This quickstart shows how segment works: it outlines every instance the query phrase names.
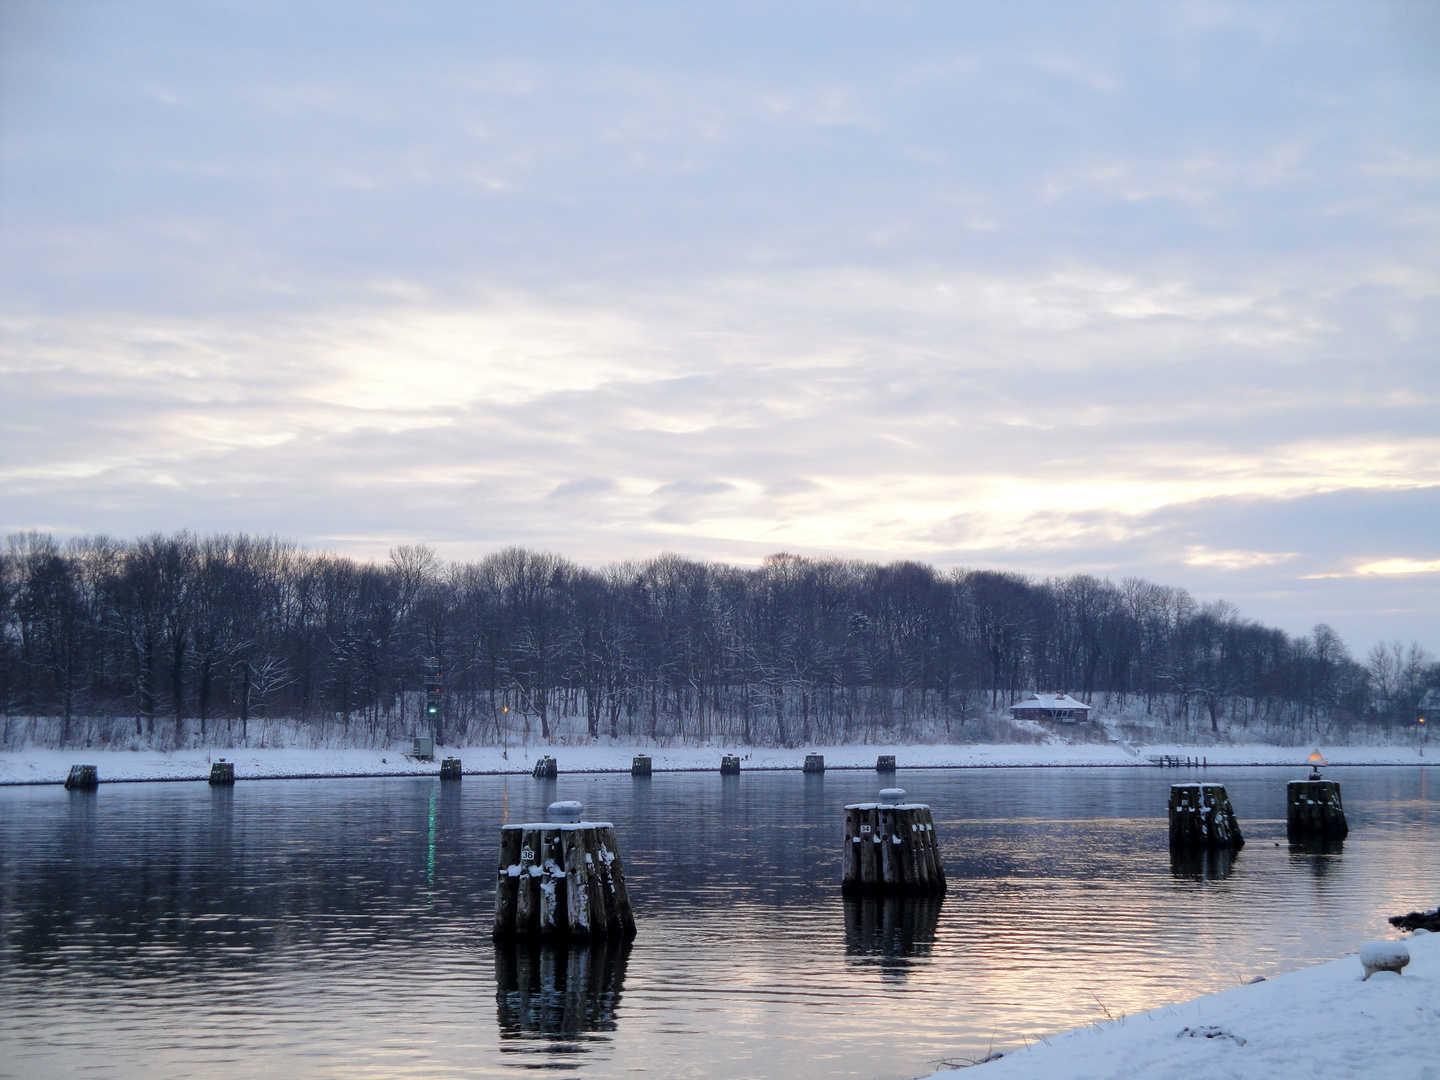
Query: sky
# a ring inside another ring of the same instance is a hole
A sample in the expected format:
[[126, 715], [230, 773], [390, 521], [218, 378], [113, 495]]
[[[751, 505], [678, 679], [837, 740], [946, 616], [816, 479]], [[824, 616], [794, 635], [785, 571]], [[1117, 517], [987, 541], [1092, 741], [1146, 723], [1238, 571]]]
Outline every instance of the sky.
[[845, 3], [84, 3], [0, 0], [0, 530], [129, 536], [177, 530], [271, 533], [368, 559], [417, 540], [460, 560], [519, 543], [592, 564], [668, 552], [751, 565], [771, 552], [1163, 581], [1297, 634], [1327, 621], [1357, 653], [1397, 637], [1440, 648], [1440, 5], [1429, 2]]

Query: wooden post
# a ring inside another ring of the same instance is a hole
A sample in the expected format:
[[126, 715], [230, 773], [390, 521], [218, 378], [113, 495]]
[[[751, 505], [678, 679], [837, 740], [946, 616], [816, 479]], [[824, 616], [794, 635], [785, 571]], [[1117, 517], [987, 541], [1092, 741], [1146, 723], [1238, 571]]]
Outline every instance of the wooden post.
[[208, 783], [212, 786], [232, 786], [235, 782], [234, 763], [221, 759], [213, 763]]
[[1339, 782], [1332, 780], [1311, 779], [1302, 781], [1290, 781], [1287, 786], [1287, 832], [1290, 843], [1299, 843], [1309, 840], [1329, 840], [1344, 839], [1348, 834], [1348, 825], [1343, 807]]
[[460, 759], [452, 757], [447, 757], [441, 762], [439, 776], [442, 781], [451, 780], [459, 781], [462, 777], [462, 763]]
[[72, 765], [63, 786], [68, 790], [95, 790], [98, 786], [98, 767], [94, 765]]
[[896, 772], [896, 759], [894, 755], [881, 755], [877, 757], [876, 773], [892, 773]]
[[632, 761], [632, 777], [650, 777], [652, 774], [652, 760], [649, 756], [643, 755], [636, 755]]
[[939, 857], [931, 811], [928, 805], [905, 803], [902, 789], [885, 789], [881, 794], [881, 802], [846, 805], [844, 853], [842, 860], [842, 887], [851, 890], [921, 894], [943, 893], [948, 886]]
[[502, 826], [493, 937], [500, 938], [518, 935], [581, 941], [593, 938], [633, 939], [636, 930], [614, 828], [610, 823], [581, 821], [579, 803], [560, 802], [550, 805], [550, 822]]
[[1172, 784], [1169, 805], [1169, 833], [1171, 846], [1208, 848], [1229, 847], [1238, 849], [1245, 843], [1224, 785], [1208, 783]]
[[803, 771], [806, 774], [824, 774], [825, 768], [823, 755], [817, 754], [807, 754], [804, 762]]
[[726, 755], [722, 757], [720, 771], [722, 776], [738, 776], [740, 773], [740, 758], [737, 756]]
[[536, 779], [546, 779], [553, 780], [558, 777], [558, 766], [555, 758], [548, 755], [536, 760], [532, 776]]

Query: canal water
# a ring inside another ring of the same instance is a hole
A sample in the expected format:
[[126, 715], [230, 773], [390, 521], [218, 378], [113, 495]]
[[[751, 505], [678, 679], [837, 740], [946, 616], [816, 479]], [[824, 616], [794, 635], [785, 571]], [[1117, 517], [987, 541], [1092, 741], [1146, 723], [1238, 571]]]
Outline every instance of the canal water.
[[[1343, 955], [1389, 930], [1384, 917], [1440, 901], [1440, 777], [1421, 768], [1337, 768], [1352, 832], [1340, 851], [1292, 851], [1284, 839], [1284, 783], [1304, 770], [1213, 768], [1204, 778], [1227, 783], [1248, 842], [1237, 858], [1174, 862], [1167, 849], [1167, 787], [1186, 773], [1141, 769], [901, 770], [897, 782], [933, 808], [951, 888], [942, 902], [847, 901], [838, 889], [844, 803], [874, 798], [877, 776], [858, 772], [614, 777], [415, 779], [240, 782], [232, 791], [188, 783], [105, 785], [92, 794], [51, 787], [0, 789], [0, 1075], [22, 1077], [481, 1077], [552, 1068], [591, 1077], [912, 1078], [1073, 1027], [1144, 1010]], [[590, 818], [615, 822], [640, 930], [632, 947], [559, 950], [494, 945], [489, 936], [499, 824], [539, 819], [554, 798], [581, 798]]]

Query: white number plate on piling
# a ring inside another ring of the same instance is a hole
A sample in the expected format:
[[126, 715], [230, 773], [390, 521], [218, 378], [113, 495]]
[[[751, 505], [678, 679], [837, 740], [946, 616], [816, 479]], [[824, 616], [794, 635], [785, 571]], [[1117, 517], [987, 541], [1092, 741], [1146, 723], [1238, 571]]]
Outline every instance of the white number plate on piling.
[[534, 861], [534, 853], [533, 849], [527, 846], [522, 849], [521, 856], [522, 863], [530, 862]]
[[862, 824], [860, 827], [860, 832], [863, 834], [869, 834], [871, 831], [871, 826], [868, 824]]

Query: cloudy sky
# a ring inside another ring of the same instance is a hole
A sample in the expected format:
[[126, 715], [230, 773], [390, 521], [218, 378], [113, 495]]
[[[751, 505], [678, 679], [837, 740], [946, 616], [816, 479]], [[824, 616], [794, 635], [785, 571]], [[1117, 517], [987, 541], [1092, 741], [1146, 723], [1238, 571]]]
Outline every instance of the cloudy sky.
[[1440, 7], [1433, 3], [824, 3], [67, 3], [0, 0], [0, 529], [132, 535], [158, 530], [273, 532], [367, 558], [416, 539], [460, 559], [518, 542], [593, 562], [671, 551], [743, 563], [774, 551], [1164, 580], [1298, 633], [1327, 620], [1360, 652], [1382, 637], [1440, 641]]

